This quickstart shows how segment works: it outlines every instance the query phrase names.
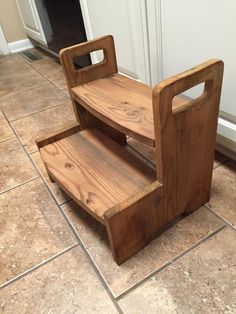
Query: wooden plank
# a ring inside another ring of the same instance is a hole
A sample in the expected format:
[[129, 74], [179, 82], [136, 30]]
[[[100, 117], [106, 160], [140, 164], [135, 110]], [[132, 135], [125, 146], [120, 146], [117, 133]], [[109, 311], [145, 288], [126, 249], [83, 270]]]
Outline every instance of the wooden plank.
[[[60, 50], [60, 56], [61, 62], [65, 75], [70, 94], [71, 96], [71, 88], [74, 86], [80, 85], [96, 79], [106, 77], [117, 73], [116, 57], [113, 37], [109, 35], [110, 36], [105, 36], [83, 43]], [[94, 117], [86, 110], [81, 106], [79, 102], [75, 100], [71, 97], [76, 118], [83, 129], [94, 127], [100, 129], [104, 133], [123, 146], [127, 144], [126, 135], [110, 126], [105, 124]], [[75, 69], [73, 61], [73, 58], [87, 54], [93, 51], [99, 50], [102, 49], [104, 54], [104, 60], [97, 64], [88, 66], [81, 69]]]
[[162, 185], [157, 180], [122, 203], [107, 211], [105, 215], [106, 221], [106, 225], [110, 243], [111, 245], [113, 256], [118, 265], [119, 265], [146, 245], [151, 241], [163, 225], [165, 214], [161, 208]]
[[[60, 50], [60, 58], [61, 62], [67, 81], [68, 86], [69, 88], [95, 80], [99, 78], [106, 77], [112, 75], [117, 72], [116, 53], [115, 55], [114, 41], [112, 35], [107, 35], [109, 36], [105, 36], [69, 47]], [[76, 69], [73, 61], [74, 57], [78, 57], [89, 53], [98, 50], [103, 50], [104, 58], [105, 59], [100, 62], [80, 69]]]
[[[153, 101], [157, 164], [157, 175], [158, 185], [156, 190], [154, 183], [123, 203], [105, 213], [107, 230], [112, 248], [114, 258], [119, 264], [141, 249], [169, 224], [182, 214], [188, 213], [198, 208], [210, 199], [211, 182], [213, 163], [217, 122], [223, 73], [223, 63], [218, 60], [211, 60], [203, 64], [163, 82], [155, 87]], [[189, 102], [180, 109], [173, 111], [172, 100], [178, 94], [200, 83], [205, 83], [204, 93], [195, 100]], [[161, 187], [158, 182], [162, 183]]]
[[39, 149], [46, 145], [47, 145], [63, 138], [73, 134], [79, 131], [80, 130], [80, 126], [77, 122], [76, 124], [69, 125], [66, 127], [58, 131], [54, 131], [52, 134], [48, 134], [46, 137], [42, 138], [36, 139], [36, 143]]
[[[185, 72], [168, 79], [155, 87], [153, 101], [155, 135], [156, 139], [157, 173], [158, 180], [163, 183], [163, 205], [170, 220], [174, 213], [177, 216], [185, 212], [190, 212], [196, 209], [208, 201], [210, 197], [211, 181], [214, 158], [215, 142], [223, 73], [223, 61], [213, 59]], [[176, 111], [172, 112], [172, 99], [177, 95], [201, 83], [205, 83], [204, 91], [200, 97], [190, 101]]]
[[107, 137], [97, 129], [91, 129], [89, 130], [84, 130], [48, 145], [40, 149], [41, 156], [51, 177], [80, 205], [103, 224], [105, 224], [104, 217], [104, 213], [110, 208], [125, 200], [132, 195], [140, 191], [146, 186], [156, 180], [156, 172], [119, 145]]
[[[138, 82], [120, 74], [116, 74], [107, 78], [100, 79], [72, 88], [72, 97], [86, 109], [99, 119], [116, 129], [150, 146], [155, 146], [155, 142], [152, 105], [152, 88], [142, 83]], [[174, 98], [173, 109], [175, 110], [180, 106], [184, 105], [187, 101], [184, 97], [179, 96]]]

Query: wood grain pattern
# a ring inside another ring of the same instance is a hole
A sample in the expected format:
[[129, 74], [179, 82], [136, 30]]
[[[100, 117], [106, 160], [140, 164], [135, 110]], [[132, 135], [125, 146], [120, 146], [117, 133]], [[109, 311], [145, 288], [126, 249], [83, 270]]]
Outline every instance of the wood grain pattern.
[[[215, 139], [223, 73], [223, 62], [218, 60], [210, 60], [202, 65], [167, 80], [155, 87], [153, 91], [153, 103], [157, 161], [157, 179], [162, 185], [158, 184], [157, 189], [152, 189], [153, 185], [149, 186], [150, 192], [145, 195], [139, 192], [131, 201], [128, 200], [114, 209], [107, 212], [106, 217], [106, 224], [114, 258], [119, 265], [136, 252], [142, 248], [179, 215], [188, 213], [198, 208], [209, 200], [214, 156]], [[172, 107], [173, 97], [186, 90], [205, 81], [204, 93], [198, 98], [185, 104], [174, 111]]]
[[[60, 58], [61, 62], [67, 81], [68, 86], [69, 88], [89, 82], [94, 80], [112, 75], [117, 72], [117, 67], [115, 50], [113, 36], [109, 35], [92, 40], [60, 50]], [[98, 50], [103, 50], [104, 60], [96, 64], [91, 65], [80, 69], [75, 69], [73, 61], [74, 57], [78, 57], [89, 53]]]
[[[144, 84], [119, 74], [117, 74], [106, 78], [100, 79], [72, 88], [72, 97], [86, 109], [95, 116], [114, 128], [150, 146], [155, 146], [155, 140], [153, 119], [152, 98], [152, 88]], [[174, 111], [180, 106], [184, 105], [187, 101], [184, 97], [179, 96], [174, 98], [173, 107]]]
[[120, 146], [96, 129], [91, 129], [79, 132], [57, 141], [40, 149], [41, 156], [51, 177], [77, 202], [91, 214], [102, 223], [105, 224], [104, 217], [104, 213], [110, 208], [125, 200], [130, 196], [140, 191], [155, 180], [155, 171], [144, 164], [125, 149]]
[[[74, 110], [77, 121], [80, 123], [82, 129], [90, 128], [92, 127], [100, 129], [108, 136], [123, 146], [127, 144], [126, 135], [113, 127], [105, 124], [97, 119], [81, 106], [80, 102], [72, 97], [72, 87], [112, 75], [117, 73], [117, 67], [115, 49], [113, 37], [111, 35], [105, 36], [77, 45], [60, 50], [60, 58], [66, 79]], [[81, 69], [75, 69], [73, 61], [74, 57], [78, 57], [91, 52], [95, 51], [100, 49], [103, 49], [104, 60], [97, 64], [88, 66]]]
[[[49, 174], [72, 198], [99, 221], [106, 226], [113, 255], [119, 265], [142, 248], [177, 217], [195, 210], [209, 200], [214, 156], [215, 140], [223, 74], [223, 62], [219, 60], [211, 60], [162, 82], [153, 89], [143, 84], [118, 74], [117, 70], [113, 38], [108, 36], [65, 49], [61, 53], [61, 58], [76, 116], [80, 123], [80, 130], [75, 134], [73, 128], [38, 142], [41, 154]], [[150, 168], [120, 145], [126, 143], [125, 133], [144, 143], [155, 147], [157, 169], [156, 173]], [[77, 71], [73, 66], [73, 55], [80, 55], [103, 48], [105, 57], [102, 63]], [[185, 91], [204, 82], [204, 90], [201, 96], [193, 100], [188, 100], [178, 95]]]
[[[209, 200], [214, 156], [216, 132], [223, 74], [223, 61], [213, 59], [198, 66], [164, 81], [154, 88], [153, 93], [153, 100], [154, 122], [156, 141], [157, 169], [157, 177], [159, 181], [163, 183], [163, 194], [162, 198], [164, 207], [168, 211], [169, 219], [184, 212], [189, 212], [196, 209]], [[172, 100], [174, 96], [201, 83], [205, 83], [203, 94], [199, 97], [185, 104], [176, 111], [172, 112]]]
[[74, 123], [76, 124], [73, 124], [64, 128], [47, 135], [47, 136], [42, 138], [36, 139], [36, 143], [39, 149], [42, 147], [59, 140], [64, 138], [77, 132], [80, 130], [80, 126], [78, 123]]

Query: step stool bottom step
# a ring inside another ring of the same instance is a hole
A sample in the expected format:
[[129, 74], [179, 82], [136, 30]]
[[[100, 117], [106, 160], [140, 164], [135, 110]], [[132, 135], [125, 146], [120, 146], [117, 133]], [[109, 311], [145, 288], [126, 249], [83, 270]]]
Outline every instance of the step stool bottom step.
[[107, 210], [124, 201], [156, 180], [156, 172], [133, 155], [125, 148], [116, 143], [97, 129], [86, 129], [54, 142], [41, 148], [40, 152], [49, 174], [77, 203], [102, 223], [105, 224], [104, 215]]

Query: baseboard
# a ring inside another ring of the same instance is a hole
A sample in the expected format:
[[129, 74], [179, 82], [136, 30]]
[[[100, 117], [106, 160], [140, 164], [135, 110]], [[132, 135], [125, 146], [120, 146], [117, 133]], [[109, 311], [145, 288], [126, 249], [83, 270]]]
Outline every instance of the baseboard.
[[31, 41], [27, 38], [25, 39], [9, 43], [8, 44], [9, 51], [12, 53], [20, 52], [21, 51], [32, 48], [34, 47]]
[[236, 124], [230, 121], [228, 121], [220, 117], [218, 120], [218, 125], [216, 141], [216, 150], [220, 152], [230, 158], [234, 160], [236, 160]]

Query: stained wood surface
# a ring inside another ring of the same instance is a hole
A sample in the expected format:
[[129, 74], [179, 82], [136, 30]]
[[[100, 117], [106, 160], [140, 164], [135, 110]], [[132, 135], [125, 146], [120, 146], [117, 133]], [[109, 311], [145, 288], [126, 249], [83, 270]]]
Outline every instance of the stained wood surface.
[[154, 171], [126, 150], [107, 137], [97, 129], [92, 129], [79, 132], [41, 148], [40, 153], [48, 171], [51, 176], [75, 201], [102, 223], [105, 224], [104, 217], [104, 213], [110, 208], [125, 200], [142, 189], [146, 186], [155, 181], [156, 176]]
[[54, 142], [58, 140], [62, 139], [67, 136], [71, 135], [79, 131], [80, 129], [80, 125], [77, 123], [73, 123], [75, 124], [69, 125], [63, 129], [58, 130], [60, 131], [55, 131], [51, 134], [49, 134], [46, 136], [42, 138], [37, 139], [36, 142], [37, 145], [39, 149], [44, 146]]
[[[144, 143], [151, 146], [155, 146], [154, 124], [153, 120], [152, 97], [152, 88], [142, 83], [138, 82], [120, 74], [117, 74], [106, 78], [100, 79], [72, 88], [72, 97], [80, 104], [95, 116], [111, 126], [126, 134], [131, 136]], [[177, 96], [173, 102], [173, 110], [176, 110], [180, 106], [184, 105], [187, 101], [183, 96]]]
[[[117, 68], [116, 57], [113, 37], [110, 35], [105, 36], [69, 47], [60, 50], [60, 58], [61, 62], [67, 81], [69, 89], [72, 87], [94, 80], [112, 75], [118, 71]], [[103, 50], [104, 58], [100, 63], [94, 64], [88, 66], [80, 69], [76, 69], [73, 62], [74, 58], [85, 55], [89, 53], [98, 50]]]
[[[142, 248], [179, 215], [188, 213], [198, 208], [209, 200], [210, 194], [217, 123], [223, 74], [223, 62], [219, 60], [210, 60], [194, 68], [163, 81], [153, 89], [143, 84], [117, 73], [114, 44], [112, 36], [107, 36], [62, 51], [61, 58], [77, 118], [81, 120], [81, 128], [88, 129], [45, 146], [40, 150], [49, 173], [80, 205], [106, 226], [114, 258], [119, 265]], [[114, 142], [98, 130], [98, 120], [102, 121], [101, 129], [108, 135], [113, 132], [112, 137], [121, 143], [125, 143], [124, 133], [150, 146], [155, 146], [157, 170], [155, 175], [152, 170], [129, 154], [124, 148]], [[105, 55], [103, 62], [80, 71], [74, 70], [72, 57], [103, 48]], [[201, 96], [193, 100], [187, 100], [179, 94], [204, 82], [204, 90]], [[105, 129], [106, 123], [111, 129]]]
[[[200, 65], [166, 80], [157, 85], [153, 91], [153, 100], [154, 122], [156, 142], [157, 170], [157, 178], [163, 185], [163, 206], [170, 221], [174, 215], [178, 216], [182, 213], [190, 212], [198, 208], [209, 200], [210, 196], [216, 134], [223, 74], [223, 61], [212, 59]], [[176, 95], [204, 82], [204, 90], [201, 96], [188, 102], [177, 110], [172, 111], [172, 99]]]

